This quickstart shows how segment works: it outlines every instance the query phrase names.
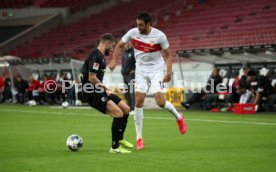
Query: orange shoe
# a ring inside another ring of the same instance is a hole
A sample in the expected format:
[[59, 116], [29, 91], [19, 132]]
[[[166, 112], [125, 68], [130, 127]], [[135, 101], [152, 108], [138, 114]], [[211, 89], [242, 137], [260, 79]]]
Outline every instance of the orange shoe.
[[140, 150], [144, 148], [144, 142], [142, 138], [139, 138], [136, 142], [137, 150]]
[[181, 134], [185, 134], [187, 129], [186, 121], [185, 120], [183, 116], [184, 115], [180, 113], [181, 114], [181, 118], [178, 120], [177, 121], [177, 125], [178, 123], [179, 130]]

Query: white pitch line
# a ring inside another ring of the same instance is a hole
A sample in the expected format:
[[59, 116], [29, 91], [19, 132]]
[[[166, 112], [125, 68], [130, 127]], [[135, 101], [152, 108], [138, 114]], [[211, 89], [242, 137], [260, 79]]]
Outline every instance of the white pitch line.
[[[241, 121], [231, 121], [221, 120], [217, 120], [201, 119], [197, 119], [185, 118], [186, 121], [192, 121], [207, 122], [222, 123], [237, 124], [248, 124], [263, 125], [273, 125], [271, 126], [275, 125], [276, 127], [276, 123], [259, 122], [255, 122]], [[152, 119], [167, 120], [172, 119], [172, 118], [156, 117], [143, 117], [146, 118]]]
[[81, 115], [90, 116], [92, 115], [95, 116], [99, 114], [85, 113], [80, 113], [80, 114], [68, 112], [64, 113], [65, 112], [53, 112], [41, 111], [25, 110], [14, 110], [7, 109], [3, 110], [0, 110], [1, 113], [1, 111], [6, 112], [12, 112], [27, 113], [34, 113], [43, 114], [58, 115]]
[[[105, 115], [100, 115], [100, 112], [99, 114], [91, 113], [82, 113], [76, 114], [78, 113], [64, 112], [53, 112], [39, 111], [41, 112], [30, 110], [17, 110], [5, 109], [1, 109], [0, 112], [9, 112], [26, 113], [37, 113], [42, 114], [59, 115], [74, 115], [91, 116], [91, 115], [94, 116], [105, 117]], [[246, 124], [261, 125], [265, 125], [276, 126], [276, 123], [262, 122], [256, 122], [240, 121], [236, 121], [218, 120], [202, 119], [198, 119], [186, 118], [187, 121], [191, 121], [206, 122], [220, 123], [237, 124]], [[150, 119], [165, 120], [174, 120], [174, 118], [158, 117], [149, 117], [145, 116], [144, 118]]]
[[197, 121], [212, 122], [226, 123], [230, 123], [231, 125], [231, 123], [240, 124], [249, 124], [264, 125], [276, 125], [276, 123], [259, 122], [255, 122], [239, 121], [231, 121], [221, 120], [217, 120], [201, 119], [190, 119], [188, 120]]

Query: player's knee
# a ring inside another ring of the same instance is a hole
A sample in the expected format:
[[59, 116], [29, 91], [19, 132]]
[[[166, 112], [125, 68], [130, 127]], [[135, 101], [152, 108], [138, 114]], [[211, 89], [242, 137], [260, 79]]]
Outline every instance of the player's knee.
[[117, 110], [113, 112], [113, 116], [116, 118], [124, 117], [122, 116], [124, 115], [123, 111], [119, 110]]
[[141, 101], [136, 101], [135, 103], [135, 107], [140, 108], [144, 107], [143, 106], [143, 102]]
[[140, 108], [142, 108], [144, 104], [145, 94], [143, 93], [136, 93], [135, 96], [135, 107]]
[[130, 108], [131, 107], [127, 106], [122, 109], [120, 110], [122, 110], [124, 114], [128, 114], [130, 112]]
[[129, 106], [127, 106], [125, 110], [125, 114], [128, 114], [131, 110]]
[[164, 107], [166, 102], [162, 100], [158, 100], [160, 101], [157, 101], [157, 105], [162, 108]]

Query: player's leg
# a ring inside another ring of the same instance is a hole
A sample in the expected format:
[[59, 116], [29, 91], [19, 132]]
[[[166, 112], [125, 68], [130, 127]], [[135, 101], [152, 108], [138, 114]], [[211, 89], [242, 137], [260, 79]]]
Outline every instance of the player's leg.
[[121, 145], [127, 148], [132, 148], [134, 147], [132, 143], [131, 143], [125, 139], [124, 138], [124, 134], [127, 126], [128, 120], [130, 109], [130, 108], [124, 101], [120, 101], [117, 105], [118, 105], [121, 110], [122, 110], [124, 115], [123, 116], [122, 133], [122, 134], [119, 141], [120, 145]]
[[154, 74], [153, 73], [150, 77], [152, 85], [151, 84], [152, 89], [155, 93], [155, 99], [158, 106], [167, 110], [176, 118], [181, 135], [182, 133], [183, 135], [186, 131], [186, 123], [182, 114], [178, 112], [172, 104], [168, 101], [166, 101], [165, 93], [163, 92], [164, 90], [163, 82], [163, 71], [159, 71]]
[[126, 129], [128, 121], [129, 114], [130, 110], [130, 107], [116, 95], [114, 94], [111, 95], [107, 98], [111, 100], [120, 108], [120, 109], [123, 113], [122, 131], [122, 132], [119, 138], [119, 144], [127, 148], [133, 148], [133, 144], [132, 144], [126, 140], [124, 140], [124, 133]]
[[134, 118], [136, 133], [136, 145], [138, 150], [143, 149], [144, 145], [143, 137], [142, 136], [143, 118], [143, 107], [146, 94], [147, 93], [135, 92], [135, 111]]
[[143, 115], [143, 107], [146, 94], [147, 90], [148, 92], [149, 81], [148, 77], [142, 72], [136, 71], [135, 78], [136, 78], [135, 87], [135, 108], [134, 119], [136, 131], [136, 145], [138, 150], [143, 149], [144, 145], [144, 142], [142, 136]]
[[115, 149], [119, 147], [119, 138], [121, 137], [122, 131], [123, 116], [123, 112], [121, 110], [113, 101], [109, 100], [108, 99], [106, 106], [106, 113], [113, 117], [112, 128], [112, 148]]
[[164, 94], [163, 76], [163, 71], [160, 70], [160, 71], [155, 72], [154, 74], [150, 75], [151, 84], [151, 88], [155, 94], [155, 99], [158, 106], [162, 108], [166, 109], [173, 114], [177, 121], [178, 120], [181, 118], [181, 114], [177, 112], [177, 111], [172, 104], [168, 101], [166, 101], [165, 92]]
[[123, 118], [123, 112], [112, 100], [108, 100], [106, 104], [106, 113], [108, 114], [114, 118]]
[[90, 106], [105, 114], [108, 114], [112, 116], [113, 118], [112, 127], [111, 125], [112, 137], [112, 146], [110, 150], [111, 153], [129, 153], [129, 151], [119, 147], [119, 139], [122, 133], [123, 113], [119, 107], [111, 100], [110, 100], [105, 92], [101, 93], [95, 94], [86, 94], [87, 99], [88, 97], [88, 102]]
[[110, 149], [110, 153], [131, 153], [131, 151], [129, 151], [121, 147], [119, 147], [119, 141], [123, 133], [123, 112], [112, 100], [108, 100], [106, 106], [106, 113], [112, 116], [113, 117], [112, 128], [111, 126], [112, 136], [112, 148]]
[[177, 119], [175, 120], [179, 120], [181, 117], [181, 115], [169, 101], [166, 101], [166, 99], [165, 94], [161, 92], [157, 92], [156, 94], [155, 92], [155, 99], [158, 106], [167, 110]]
[[172, 104], [168, 101], [166, 101], [165, 96], [165, 94], [161, 92], [157, 92], [155, 95], [155, 99], [159, 107], [163, 108], [167, 110], [176, 118], [180, 133], [183, 134], [187, 133], [186, 132], [187, 126], [184, 118], [182, 114], [178, 112]]
[[[124, 133], [127, 126], [128, 120], [130, 109], [130, 108], [125, 102], [121, 100], [117, 105], [121, 110], [123, 113], [123, 118], [124, 118], [123, 122], [123, 126], [122, 130], [123, 128], [123, 133]], [[122, 140], [123, 138], [123, 134], [121, 139]]]
[[156, 94], [155, 92], [155, 99], [158, 106], [167, 110], [177, 119], [175, 120], [179, 120], [181, 117], [181, 115], [169, 101], [166, 101], [165, 94], [161, 92], [157, 92]]

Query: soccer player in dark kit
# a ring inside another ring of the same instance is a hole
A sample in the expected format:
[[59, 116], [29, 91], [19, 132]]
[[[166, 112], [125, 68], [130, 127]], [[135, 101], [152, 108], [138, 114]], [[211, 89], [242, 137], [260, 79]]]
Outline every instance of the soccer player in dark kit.
[[[106, 67], [105, 55], [107, 57], [112, 50], [115, 44], [115, 39], [112, 34], [107, 33], [100, 36], [99, 41], [97, 48], [93, 49], [88, 56], [84, 63], [81, 71], [83, 75], [82, 82], [83, 93], [87, 98], [90, 106], [96, 109], [104, 114], [110, 115], [113, 119], [111, 130], [112, 132], [112, 146], [110, 149], [110, 153], [131, 153], [131, 151], [125, 148], [131, 148], [134, 146], [127, 141], [123, 139], [123, 135], [126, 128], [130, 109], [128, 105], [123, 101], [108, 88], [102, 83]], [[86, 88], [94, 88], [89, 90]]]

